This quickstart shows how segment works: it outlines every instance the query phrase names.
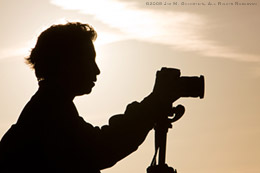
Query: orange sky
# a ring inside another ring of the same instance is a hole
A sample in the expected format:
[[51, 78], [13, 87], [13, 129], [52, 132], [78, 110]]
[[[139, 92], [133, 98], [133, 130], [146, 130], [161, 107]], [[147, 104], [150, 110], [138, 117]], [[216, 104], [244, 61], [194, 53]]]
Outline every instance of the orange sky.
[[[260, 173], [260, 149], [260, 112], [259, 108], [260, 94], [260, 52], [259, 48], [260, 42], [259, 32], [260, 28], [260, 3], [252, 6], [222, 5], [208, 6], [189, 5], [181, 6], [182, 1], [176, 0], [180, 5], [148, 6], [144, 0], [133, 1], [125, 0], [117, 1], [113, 0], [99, 1], [75, 0], [53, 1], [13, 0], [0, 0], [1, 37], [0, 46], [0, 138], [12, 124], [15, 123], [23, 107], [37, 89], [37, 83], [33, 73], [24, 63], [24, 57], [28, 55], [36, 40], [38, 34], [44, 29], [52, 24], [67, 21], [80, 21], [92, 24], [96, 29], [99, 35], [96, 42], [97, 60], [101, 70], [101, 74], [91, 95], [76, 98], [75, 102], [80, 114], [87, 121], [99, 126], [106, 124], [110, 116], [123, 112], [127, 104], [135, 100], [141, 101], [152, 89], [156, 71], [163, 66], [180, 68], [183, 75], [204, 75], [206, 79], [206, 90], [205, 99], [180, 99], [177, 104], [183, 104], [186, 108], [186, 112], [183, 118], [174, 124], [174, 128], [168, 133], [167, 163], [182, 173], [224, 173]], [[139, 150], [113, 167], [102, 172], [106, 173], [133, 172], [145, 172], [151, 161], [153, 154], [153, 132], [151, 132], [146, 140]], [[238, 1], [226, 0], [225, 2], [233, 3], [238, 2], [259, 2], [256, 0], [250, 0]], [[197, 3], [206, 2], [220, 2], [213, 0], [209, 1], [201, 0]], [[112, 85], [110, 81], [117, 81], [117, 85]]]

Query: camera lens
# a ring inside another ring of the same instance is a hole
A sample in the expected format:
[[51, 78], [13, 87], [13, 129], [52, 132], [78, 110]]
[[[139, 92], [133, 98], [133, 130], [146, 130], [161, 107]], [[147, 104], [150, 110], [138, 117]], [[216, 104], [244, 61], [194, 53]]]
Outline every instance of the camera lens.
[[202, 75], [199, 77], [195, 76], [189, 77], [186, 76], [180, 77], [179, 83], [178, 83], [179, 85], [181, 97], [199, 97], [201, 100], [204, 96], [204, 90], [205, 86], [204, 76]]

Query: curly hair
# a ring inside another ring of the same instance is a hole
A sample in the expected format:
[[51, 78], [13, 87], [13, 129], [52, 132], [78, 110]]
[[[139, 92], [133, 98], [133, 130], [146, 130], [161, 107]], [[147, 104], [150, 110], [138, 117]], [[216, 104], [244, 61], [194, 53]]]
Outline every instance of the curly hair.
[[55, 74], [59, 68], [65, 68], [60, 66], [65, 64], [74, 60], [70, 59], [76, 58], [79, 53], [79, 47], [81, 47], [87, 43], [91, 43], [95, 40], [97, 36], [96, 32], [92, 26], [88, 24], [83, 24], [78, 22], [74, 23], [69, 22], [66, 24], [52, 25], [51, 27], [41, 33], [34, 48], [32, 50], [30, 56], [26, 59], [26, 63], [30, 66], [35, 70], [35, 74], [38, 80], [38, 81], [49, 78]]

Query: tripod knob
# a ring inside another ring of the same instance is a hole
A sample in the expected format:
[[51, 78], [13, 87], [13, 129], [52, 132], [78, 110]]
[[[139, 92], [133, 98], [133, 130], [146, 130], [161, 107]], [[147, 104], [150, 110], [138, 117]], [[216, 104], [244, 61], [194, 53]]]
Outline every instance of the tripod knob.
[[171, 120], [170, 118], [171, 123], [178, 121], [183, 115], [185, 111], [185, 107], [181, 105], [177, 105], [177, 107], [174, 107], [172, 111], [174, 115], [174, 116]]

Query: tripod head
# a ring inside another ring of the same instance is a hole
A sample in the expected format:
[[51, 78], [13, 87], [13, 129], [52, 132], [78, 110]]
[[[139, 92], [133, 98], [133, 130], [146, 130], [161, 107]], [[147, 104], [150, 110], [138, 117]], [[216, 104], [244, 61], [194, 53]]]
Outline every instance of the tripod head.
[[[184, 106], [180, 105], [176, 106], [178, 107], [173, 107], [172, 110], [173, 115], [163, 117], [156, 123], [154, 128], [155, 130], [155, 153], [151, 164], [147, 169], [147, 173], [177, 173], [177, 170], [176, 170], [171, 167], [167, 167], [169, 166], [165, 163], [166, 147], [167, 133], [169, 128], [172, 128], [172, 123], [178, 121], [183, 115], [185, 111], [185, 110]], [[157, 163], [156, 158], [158, 153], [159, 150], [159, 162], [157, 166]], [[173, 118], [169, 118], [172, 116], [173, 116]]]

